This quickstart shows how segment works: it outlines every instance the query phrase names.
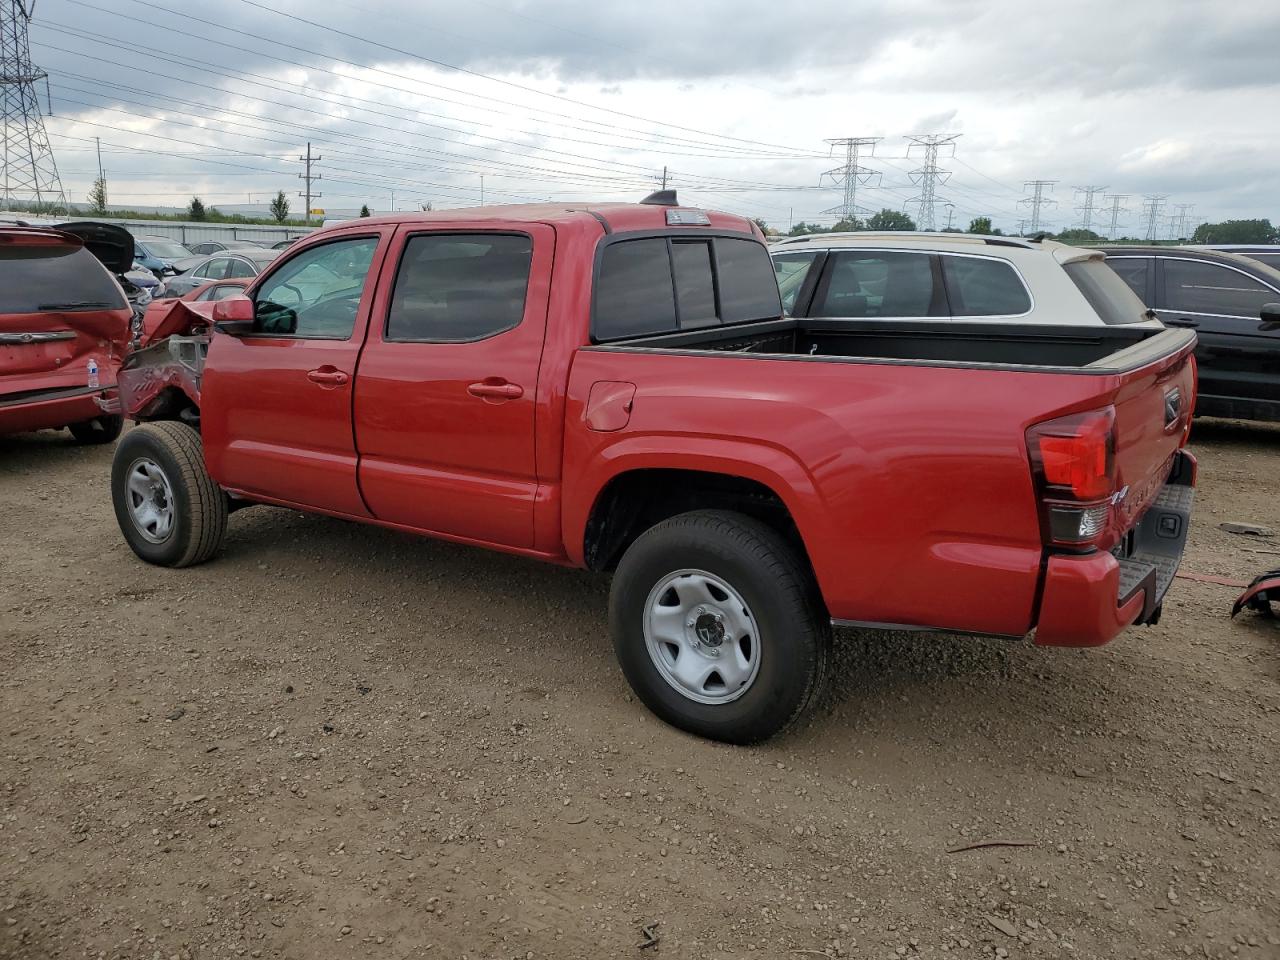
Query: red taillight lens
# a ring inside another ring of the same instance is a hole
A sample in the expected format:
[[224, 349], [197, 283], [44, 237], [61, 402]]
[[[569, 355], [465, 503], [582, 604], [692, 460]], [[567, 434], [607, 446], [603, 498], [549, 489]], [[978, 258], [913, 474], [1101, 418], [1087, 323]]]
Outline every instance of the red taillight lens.
[[1044, 531], [1049, 542], [1075, 546], [1087, 545], [1105, 534], [1110, 511], [1110, 501], [1115, 485], [1114, 408], [1072, 415], [1032, 426], [1027, 432], [1028, 450], [1041, 506]]
[[1066, 417], [1033, 426], [1027, 433], [1033, 461], [1037, 461], [1046, 483], [1054, 495], [1069, 494], [1072, 499], [1082, 501], [1097, 500], [1110, 495], [1113, 489], [1114, 471], [1114, 409], [1108, 409]]

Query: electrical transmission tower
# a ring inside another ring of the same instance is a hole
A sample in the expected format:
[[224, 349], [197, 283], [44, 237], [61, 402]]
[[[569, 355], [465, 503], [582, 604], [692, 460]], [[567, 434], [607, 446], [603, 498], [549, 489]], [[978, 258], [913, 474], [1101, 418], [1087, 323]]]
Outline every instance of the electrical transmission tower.
[[[305, 213], [305, 222], [309, 227], [313, 199], [321, 198], [322, 194], [313, 192], [313, 182], [322, 179], [321, 174], [312, 174], [312, 164], [322, 159], [319, 155], [312, 155], [310, 142], [308, 142], [306, 155], [299, 157], [299, 161], [305, 162], [305, 171], [297, 176], [305, 181], [305, 192], [299, 192], [299, 197], [305, 197], [306, 208]], [[394, 212], [394, 192], [392, 206]]]
[[1144, 199], [1142, 216], [1146, 224], [1146, 240], [1157, 240], [1157, 224], [1163, 212], [1164, 203], [1167, 199], [1167, 195], [1146, 195]]
[[1081, 205], [1075, 208], [1081, 215], [1081, 228], [1087, 231], [1091, 229], [1095, 211], [1095, 198], [1106, 189], [1106, 185], [1073, 186], [1074, 191], [1083, 197]]
[[45, 129], [35, 86], [44, 79], [49, 101], [47, 74], [31, 64], [28, 37], [28, 27], [33, 14], [34, 0], [0, 0], [0, 106], [2, 130], [2, 150], [0, 176], [5, 207], [14, 202], [32, 203], [57, 209], [66, 209], [66, 199]]
[[874, 155], [875, 144], [881, 141], [879, 137], [865, 138], [844, 138], [827, 140], [833, 149], [844, 146], [846, 157], [844, 164], [821, 174], [819, 183], [828, 178], [833, 185], [843, 186], [843, 198], [840, 204], [821, 212], [840, 216], [841, 220], [852, 221], [860, 214], [868, 214], [872, 212], [856, 204], [857, 187], [881, 176], [879, 171], [860, 165], [859, 157]]
[[909, 142], [907, 155], [912, 157], [912, 149], [924, 157], [921, 167], [910, 173], [911, 181], [921, 189], [919, 195], [910, 199], [906, 202], [919, 204], [916, 220], [917, 230], [932, 231], [936, 229], [934, 205], [942, 199], [936, 196], [937, 184], [948, 182], [950, 171], [939, 168], [937, 161], [940, 148], [949, 147], [953, 156], [955, 142], [960, 135], [926, 135], [910, 136], [906, 138]]
[[1056, 201], [1049, 199], [1045, 196], [1046, 188], [1051, 189], [1058, 181], [1042, 180], [1025, 181], [1024, 186], [1031, 191], [1031, 196], [1020, 200], [1018, 204], [1027, 205], [1030, 209], [1030, 232], [1033, 236], [1039, 232], [1041, 224], [1041, 212], [1043, 208], [1056, 205]]
[[1172, 239], [1185, 239], [1187, 235], [1186, 231], [1190, 215], [1190, 211], [1194, 208], [1195, 204], [1187, 203], [1174, 204], [1174, 207], [1177, 212], [1172, 218], [1172, 223], [1171, 223], [1173, 235]]
[[1108, 239], [1115, 240], [1117, 237], [1117, 227], [1121, 214], [1128, 212], [1128, 209], [1121, 205], [1123, 201], [1128, 198], [1128, 195], [1106, 195], [1105, 199], [1111, 201], [1110, 216], [1110, 230], [1108, 234]]

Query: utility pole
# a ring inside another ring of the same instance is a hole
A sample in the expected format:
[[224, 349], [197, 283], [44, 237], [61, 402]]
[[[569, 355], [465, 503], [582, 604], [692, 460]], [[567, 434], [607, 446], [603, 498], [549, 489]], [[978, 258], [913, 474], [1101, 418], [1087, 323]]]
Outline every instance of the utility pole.
[[479, 174], [480, 184], [480, 206], [484, 206], [484, 174]]
[[1117, 195], [1106, 195], [1105, 199], [1111, 201], [1111, 209], [1110, 230], [1107, 238], [1114, 241], [1117, 237], [1117, 225], [1121, 214], [1128, 212], [1127, 208], [1122, 206], [1122, 202], [1129, 197], [1126, 195], [1115, 194]]
[[661, 180], [661, 189], [666, 191], [668, 179], [668, 169], [666, 165], [664, 165]]
[[1081, 228], [1087, 231], [1091, 229], [1095, 208], [1095, 198], [1106, 189], [1106, 185], [1089, 185], [1085, 186], [1076, 186], [1072, 189], [1078, 194], [1083, 195], [1083, 200], [1081, 205], [1075, 208], [1081, 215]]
[[1187, 203], [1174, 204], [1177, 213], [1173, 219], [1174, 226], [1172, 239], [1185, 239], [1187, 235], [1186, 232], [1190, 211], [1195, 208], [1195, 204]]
[[33, 15], [34, 4], [29, 8], [25, 0], [0, 0], [0, 128], [2, 135], [0, 158], [0, 179], [5, 207], [16, 201], [67, 209], [66, 199], [44, 125], [35, 85], [41, 81], [45, 81], [47, 105], [51, 108], [47, 73], [30, 63], [28, 27]]
[[98, 175], [100, 180], [105, 180], [101, 158], [100, 137], [95, 136], [95, 142], [97, 155]]
[[1163, 211], [1164, 203], [1167, 199], [1167, 195], [1145, 195], [1143, 203], [1143, 218], [1146, 223], [1146, 240], [1156, 240], [1157, 228], [1157, 223]]
[[319, 199], [323, 194], [313, 192], [313, 182], [322, 179], [321, 174], [312, 174], [312, 165], [323, 158], [318, 155], [312, 156], [312, 146], [309, 141], [306, 147], [307, 151], [306, 155], [298, 158], [305, 163], [305, 172], [298, 176], [305, 181], [305, 193], [300, 192], [299, 196], [305, 197], [305, 225], [310, 225], [312, 203], [313, 199]]
[[940, 168], [937, 162], [940, 148], [950, 148], [953, 156], [955, 142], [960, 135], [924, 135], [908, 136], [908, 158], [915, 149], [918, 155], [923, 152], [922, 166], [909, 174], [913, 183], [920, 187], [920, 194], [916, 197], [909, 199], [907, 203], [918, 203], [917, 228], [922, 231], [933, 231], [935, 227], [934, 205], [940, 199], [936, 195], [936, 185], [947, 182], [951, 172]]
[[1021, 199], [1018, 204], [1030, 206], [1030, 232], [1033, 236], [1040, 231], [1042, 209], [1056, 204], [1056, 202], [1044, 196], [1047, 188], [1051, 190], [1057, 181], [1044, 180], [1024, 181], [1024, 186], [1031, 191], [1031, 196]]
[[947, 202], [945, 205], [947, 209], [947, 219], [946, 230], [951, 231], [953, 224], [953, 219], [955, 207], [954, 203]]
[[860, 213], [870, 213], [856, 203], [858, 184], [865, 184], [880, 176], [879, 171], [863, 166], [859, 163], [860, 156], [873, 156], [875, 145], [882, 138], [874, 137], [832, 139], [827, 140], [833, 154], [836, 147], [845, 147], [845, 161], [843, 165], [822, 173], [819, 179], [819, 185], [829, 178], [832, 184], [843, 187], [843, 199], [839, 205], [822, 211], [823, 214], [833, 214], [845, 221], [854, 221]]
[[1026, 226], [1028, 222], [1027, 218], [1023, 218], [1019, 220], [1018, 235], [1021, 237], [1025, 235], [1026, 231]]

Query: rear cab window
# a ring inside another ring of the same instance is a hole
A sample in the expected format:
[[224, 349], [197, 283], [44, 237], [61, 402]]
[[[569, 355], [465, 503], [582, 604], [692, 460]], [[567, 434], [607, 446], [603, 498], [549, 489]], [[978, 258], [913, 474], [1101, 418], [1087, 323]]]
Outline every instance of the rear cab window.
[[120, 287], [102, 264], [85, 248], [59, 244], [29, 244], [20, 242], [0, 244], [0, 314], [34, 313], [51, 310], [98, 310], [127, 308], [128, 304]]
[[685, 234], [631, 239], [624, 237], [607, 242], [601, 249], [593, 309], [593, 341], [603, 342], [782, 317], [782, 306], [768, 251], [760, 242], [749, 238]]
[[1147, 307], [1128, 285], [1100, 258], [1074, 261], [1064, 264], [1065, 272], [1105, 325], [1120, 325], [1140, 322], [1147, 319]]

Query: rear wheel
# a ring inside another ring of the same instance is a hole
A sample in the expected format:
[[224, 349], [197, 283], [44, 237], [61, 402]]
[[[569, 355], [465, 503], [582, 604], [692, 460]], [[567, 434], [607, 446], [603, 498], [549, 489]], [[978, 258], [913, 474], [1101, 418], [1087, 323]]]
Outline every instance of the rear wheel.
[[131, 430], [117, 446], [112, 468], [112, 497], [118, 523], [130, 547], [142, 559], [161, 566], [182, 567], [204, 562], [216, 553], [224, 540], [228, 509], [227, 496], [210, 477], [204, 464], [200, 434], [189, 426], [175, 422], [155, 422]]
[[641, 535], [624, 554], [615, 576], [611, 597], [611, 628], [620, 665], [636, 694], [663, 720], [689, 732], [725, 742], [752, 743], [768, 738], [793, 723], [815, 696], [823, 680], [831, 634], [811, 576], [798, 554], [773, 528], [744, 515], [726, 511], [695, 511], [666, 520]]
[[104, 415], [86, 421], [70, 424], [68, 428], [77, 443], [87, 445], [95, 445], [111, 443], [117, 439], [122, 431], [123, 425], [123, 417], [119, 415]]

